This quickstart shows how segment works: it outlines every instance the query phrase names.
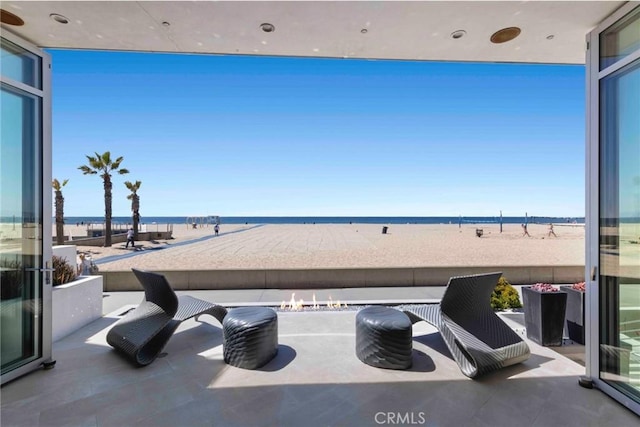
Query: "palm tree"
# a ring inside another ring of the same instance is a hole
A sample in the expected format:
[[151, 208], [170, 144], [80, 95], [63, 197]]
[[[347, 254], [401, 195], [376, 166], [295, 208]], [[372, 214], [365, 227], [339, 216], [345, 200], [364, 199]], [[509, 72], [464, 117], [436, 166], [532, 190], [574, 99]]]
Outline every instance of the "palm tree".
[[53, 179], [52, 186], [55, 191], [55, 209], [56, 231], [56, 240], [58, 245], [64, 245], [64, 198], [62, 194], [62, 188], [68, 183], [68, 179], [65, 179], [61, 184], [57, 179]]
[[120, 175], [130, 173], [127, 169], [119, 167], [124, 157], [119, 157], [113, 162], [111, 158], [110, 152], [107, 151], [101, 155], [96, 152], [95, 157], [87, 155], [89, 165], [83, 165], [78, 168], [86, 175], [91, 174], [96, 174], [100, 173], [100, 176], [103, 180], [105, 208], [105, 247], [111, 247], [111, 230], [112, 208], [112, 189], [111, 172], [116, 172]]
[[127, 199], [131, 200], [131, 207], [133, 215], [133, 222], [134, 236], [137, 241], [138, 238], [138, 226], [140, 217], [139, 212], [140, 199], [137, 193], [141, 185], [141, 181], [136, 181], [134, 184], [129, 181], [125, 181], [125, 186], [132, 192], [127, 197]]

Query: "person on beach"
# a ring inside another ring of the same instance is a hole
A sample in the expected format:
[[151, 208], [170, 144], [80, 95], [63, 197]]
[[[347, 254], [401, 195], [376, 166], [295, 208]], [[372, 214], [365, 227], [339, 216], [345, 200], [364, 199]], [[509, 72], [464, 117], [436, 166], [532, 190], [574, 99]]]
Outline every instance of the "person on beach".
[[215, 236], [218, 236], [219, 232], [219, 225], [217, 224], [215, 224], [214, 228]]
[[527, 224], [522, 224], [523, 232], [523, 237], [526, 236], [531, 237], [529, 233], [528, 234]]
[[557, 236], [554, 231], [554, 228], [553, 223], [549, 223], [549, 227], [548, 236], [550, 237], [552, 234], [554, 237], [558, 237]]
[[135, 249], [134, 235], [134, 231], [133, 228], [130, 228], [127, 232], [127, 241], [125, 247], [127, 249], [130, 242], [133, 248]]

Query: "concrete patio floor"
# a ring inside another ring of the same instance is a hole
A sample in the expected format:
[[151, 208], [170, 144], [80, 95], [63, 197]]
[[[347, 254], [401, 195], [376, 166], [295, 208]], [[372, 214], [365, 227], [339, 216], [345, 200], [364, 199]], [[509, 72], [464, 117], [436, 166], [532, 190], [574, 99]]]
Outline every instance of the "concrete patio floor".
[[[186, 321], [179, 328], [164, 350], [166, 354], [147, 367], [135, 368], [106, 344], [106, 333], [125, 308], [140, 301], [142, 292], [104, 294], [104, 317], [53, 344], [53, 353], [58, 365], [53, 369], [36, 371], [3, 386], [1, 390], [1, 426], [360, 426], [393, 425], [468, 426], [636, 426], [640, 421], [637, 416], [600, 391], [581, 388], [576, 381], [584, 372], [584, 367], [550, 348], [540, 346], [528, 340], [532, 354], [529, 360], [472, 381], [461, 373], [436, 330], [422, 321], [414, 326], [413, 367], [405, 371], [377, 369], [361, 363], [355, 355], [355, 310], [334, 312], [279, 312], [279, 351], [276, 358], [260, 369], [251, 371], [226, 365], [223, 360], [221, 325], [212, 317]], [[394, 302], [439, 299], [444, 288], [387, 288], [316, 291], [318, 300], [331, 298], [351, 303]], [[269, 305], [290, 299], [291, 292], [308, 301], [307, 291], [269, 290], [239, 291], [195, 291], [188, 294], [230, 306], [250, 304]], [[507, 322], [520, 332], [519, 323], [507, 318]]]

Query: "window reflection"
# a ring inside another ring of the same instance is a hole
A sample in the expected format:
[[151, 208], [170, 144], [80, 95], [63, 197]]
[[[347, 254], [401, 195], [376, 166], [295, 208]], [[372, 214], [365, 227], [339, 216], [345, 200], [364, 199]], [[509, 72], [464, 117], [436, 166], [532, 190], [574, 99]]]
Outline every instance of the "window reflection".
[[640, 60], [602, 79], [600, 107], [602, 112], [600, 143], [600, 295], [601, 338], [600, 343], [600, 376], [622, 392], [632, 396], [640, 397], [640, 119]]
[[7, 77], [38, 89], [42, 89], [42, 81], [40, 72], [41, 68], [41, 58], [10, 42], [1, 38], [0, 49], [1, 56], [0, 59], [0, 68], [2, 76]]
[[604, 69], [625, 57], [640, 48], [640, 7], [638, 7], [627, 16], [600, 34], [600, 70]]

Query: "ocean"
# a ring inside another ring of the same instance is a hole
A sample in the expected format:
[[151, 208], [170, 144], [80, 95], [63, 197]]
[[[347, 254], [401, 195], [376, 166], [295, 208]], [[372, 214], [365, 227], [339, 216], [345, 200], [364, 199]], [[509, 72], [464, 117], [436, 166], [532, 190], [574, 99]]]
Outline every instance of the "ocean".
[[[447, 216], [425, 217], [402, 216], [397, 217], [323, 216], [232, 216], [228, 217], [220, 216], [220, 223], [225, 224], [334, 224], [362, 223], [367, 224], [466, 224], [500, 223], [500, 217], [477, 216], [473, 217]], [[505, 217], [502, 218], [502, 224], [542, 223], [584, 223], [585, 217], [539, 217], [535, 216]], [[142, 224], [178, 224], [215, 222], [214, 216], [204, 217], [169, 216], [144, 216], [140, 218]], [[82, 217], [65, 217], [65, 224], [103, 223], [105, 217], [84, 216]], [[113, 224], [128, 224], [132, 222], [131, 217], [116, 216], [111, 219]]]

